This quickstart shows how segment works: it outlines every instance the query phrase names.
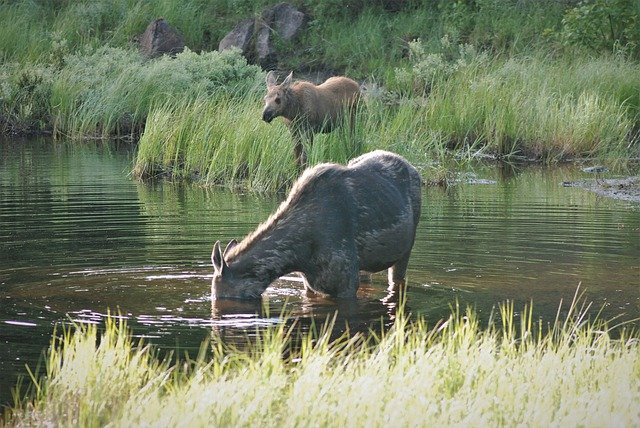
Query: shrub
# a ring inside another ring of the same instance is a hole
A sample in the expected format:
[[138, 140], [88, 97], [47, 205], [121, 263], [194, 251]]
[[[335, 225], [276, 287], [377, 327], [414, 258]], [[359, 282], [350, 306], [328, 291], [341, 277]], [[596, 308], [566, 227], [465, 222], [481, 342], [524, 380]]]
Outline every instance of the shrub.
[[259, 67], [249, 65], [237, 51], [211, 52], [197, 54], [187, 49], [173, 58], [166, 56], [146, 62], [136, 52], [120, 48], [103, 47], [89, 53], [72, 55], [65, 59], [66, 66], [60, 72], [53, 89], [52, 103], [57, 131], [81, 137], [91, 133], [106, 136], [136, 133], [141, 129], [153, 104], [167, 101], [176, 102], [183, 99], [192, 99], [199, 95], [211, 98], [222, 96], [239, 96], [252, 90], [263, 80]]
[[46, 130], [50, 124], [49, 112], [50, 112], [49, 102], [53, 78], [53, 73], [50, 68], [36, 65], [24, 69], [15, 64], [4, 65], [0, 71], [0, 132], [28, 133]]
[[441, 40], [438, 52], [430, 52], [420, 39], [415, 40], [409, 43], [411, 68], [397, 68], [395, 77], [401, 91], [420, 96], [429, 94], [433, 87], [448, 80], [455, 72], [471, 66], [477, 66], [487, 61], [488, 57], [485, 53], [478, 52], [473, 46], [466, 44], [453, 44], [446, 34]]
[[583, 46], [595, 52], [614, 52], [618, 50], [628, 51], [636, 56], [640, 55], [640, 6], [636, 0], [593, 0], [580, 2], [576, 7], [570, 9], [566, 12], [562, 21], [563, 27], [561, 33], [564, 43]]

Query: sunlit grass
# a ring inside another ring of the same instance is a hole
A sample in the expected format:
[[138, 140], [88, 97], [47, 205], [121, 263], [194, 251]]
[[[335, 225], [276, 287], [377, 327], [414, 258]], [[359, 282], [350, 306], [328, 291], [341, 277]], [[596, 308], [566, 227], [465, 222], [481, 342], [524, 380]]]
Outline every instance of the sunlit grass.
[[107, 424], [111, 426], [397, 426], [637, 426], [640, 422], [640, 356], [637, 333], [622, 333], [614, 340], [604, 322], [586, 320], [585, 313], [572, 304], [565, 319], [558, 319], [549, 327], [533, 320], [531, 307], [516, 315], [512, 304], [502, 305], [496, 327], [481, 328], [473, 311], [454, 309], [449, 319], [430, 327], [424, 319], [412, 320], [400, 309], [392, 328], [380, 335], [345, 335], [335, 340], [330, 340], [331, 322], [318, 332], [299, 335], [287, 320], [259, 334], [245, 351], [227, 346], [215, 332], [196, 359], [172, 365], [159, 361], [149, 347], [133, 342], [123, 321], [109, 320], [103, 334], [94, 326], [79, 326], [54, 340], [48, 355], [46, 376], [37, 383], [35, 399], [21, 402], [6, 417], [7, 426], [95, 426]]

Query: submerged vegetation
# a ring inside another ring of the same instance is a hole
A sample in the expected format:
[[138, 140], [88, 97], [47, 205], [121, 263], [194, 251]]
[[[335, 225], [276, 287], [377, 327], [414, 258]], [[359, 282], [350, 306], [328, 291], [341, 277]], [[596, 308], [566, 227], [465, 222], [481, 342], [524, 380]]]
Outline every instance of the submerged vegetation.
[[343, 336], [332, 340], [330, 322], [318, 332], [301, 333], [285, 316], [278, 325], [258, 333], [246, 350], [231, 348], [214, 330], [210, 342], [203, 345], [199, 358], [173, 364], [159, 357], [151, 346], [133, 342], [124, 320], [109, 319], [101, 334], [95, 325], [79, 325], [55, 338], [48, 353], [45, 376], [34, 381], [32, 398], [18, 403], [5, 417], [6, 426], [255, 426], [386, 426], [390, 423], [403, 426], [439, 426], [467, 424], [473, 426], [637, 426], [640, 422], [637, 404], [640, 399], [640, 358], [638, 334], [621, 332], [615, 340], [604, 322], [586, 320], [584, 307], [570, 306], [565, 322], [558, 319], [549, 327], [533, 320], [531, 306], [516, 316], [512, 302], [501, 306], [498, 322], [481, 329], [473, 311], [455, 309], [449, 319], [430, 328], [424, 319], [412, 320], [399, 309], [393, 328], [380, 334]]
[[[359, 113], [357, 141], [349, 141], [346, 134], [319, 136], [310, 154], [311, 163], [330, 160], [344, 162], [362, 150], [384, 148], [398, 152], [420, 166], [428, 179], [452, 158], [457, 161], [478, 157], [542, 160], [552, 162], [579, 157], [596, 157], [616, 167], [640, 156], [640, 11], [633, 0], [571, 2], [492, 0], [379, 2], [298, 0], [292, 2], [310, 15], [306, 34], [280, 60], [280, 68], [302, 72], [319, 69], [343, 73], [362, 82], [366, 100]], [[73, 139], [127, 137], [140, 143], [133, 174], [143, 177], [162, 175], [178, 179], [199, 179], [209, 183], [271, 191], [287, 186], [296, 174], [289, 134], [281, 123], [267, 125], [260, 120], [265, 72], [248, 62], [236, 52], [216, 52], [218, 42], [240, 19], [257, 14], [271, 2], [189, 0], [178, 5], [170, 1], [147, 2], [139, 0], [71, 1], [9, 1], [0, 4], [0, 18], [5, 24], [0, 31], [0, 129], [3, 133], [52, 132], [56, 137]], [[143, 59], [133, 41], [150, 20], [162, 15], [182, 33], [189, 49], [173, 58]]]

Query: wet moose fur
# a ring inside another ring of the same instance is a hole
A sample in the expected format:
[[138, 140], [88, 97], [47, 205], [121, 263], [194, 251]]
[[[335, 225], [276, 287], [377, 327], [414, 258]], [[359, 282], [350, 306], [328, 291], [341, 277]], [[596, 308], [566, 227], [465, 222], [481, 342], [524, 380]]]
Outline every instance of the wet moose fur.
[[294, 271], [303, 273], [306, 287], [312, 291], [339, 297], [354, 298], [359, 284], [359, 271], [375, 272], [388, 269], [389, 284], [403, 282], [414, 241], [421, 208], [421, 178], [416, 169], [403, 158], [390, 152], [374, 151], [354, 159], [346, 166], [335, 164], [321, 164], [305, 171], [294, 185], [288, 197], [273, 215], [240, 243], [230, 242], [223, 254], [219, 241], [215, 243], [212, 254], [214, 269], [212, 292], [215, 298], [257, 298], [278, 277]]
[[308, 141], [310, 146], [313, 142], [314, 133], [325, 133], [333, 130], [345, 119], [344, 114], [348, 115], [352, 136], [356, 108], [360, 95], [360, 89], [358, 83], [346, 77], [332, 77], [319, 85], [304, 81], [292, 82], [293, 73], [289, 74], [281, 84], [277, 85], [275, 72], [271, 71], [266, 76], [267, 91], [262, 118], [268, 123], [278, 116], [282, 116], [292, 135], [294, 146], [294, 155], [300, 168], [306, 165], [306, 155], [304, 151], [303, 142]]

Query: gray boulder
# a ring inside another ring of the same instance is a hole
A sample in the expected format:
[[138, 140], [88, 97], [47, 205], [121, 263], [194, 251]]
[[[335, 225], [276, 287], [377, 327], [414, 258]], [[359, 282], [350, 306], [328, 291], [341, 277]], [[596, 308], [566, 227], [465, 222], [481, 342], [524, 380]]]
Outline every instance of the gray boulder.
[[271, 23], [271, 27], [278, 36], [287, 41], [291, 41], [300, 35], [301, 32], [307, 21], [306, 15], [293, 6], [287, 3], [279, 3], [270, 8], [266, 9], [263, 14], [264, 21]]
[[147, 27], [145, 31], [138, 39], [141, 53], [150, 58], [154, 58], [165, 54], [174, 55], [183, 51], [185, 47], [184, 39], [178, 32], [161, 17], [151, 22]]
[[252, 48], [252, 41], [254, 33], [255, 21], [252, 17], [244, 20], [237, 24], [231, 32], [230, 32], [219, 42], [218, 51], [226, 50], [232, 48], [239, 48], [244, 56], [248, 58], [253, 55]]
[[287, 3], [279, 3], [264, 10], [257, 24], [256, 55], [257, 61], [264, 69], [271, 69], [277, 67], [278, 53], [274, 45], [274, 39], [278, 37], [287, 42], [293, 41], [296, 37], [300, 35], [307, 21], [306, 15], [293, 6]]
[[294, 41], [302, 32], [308, 21], [308, 17], [294, 6], [287, 3], [279, 3], [264, 10], [257, 19], [246, 19], [237, 24], [219, 43], [219, 51], [235, 47], [239, 48], [247, 59], [252, 62], [256, 62], [264, 68], [270, 69], [276, 67], [279, 55], [283, 54], [277, 51], [275, 40], [279, 39], [288, 42]]

